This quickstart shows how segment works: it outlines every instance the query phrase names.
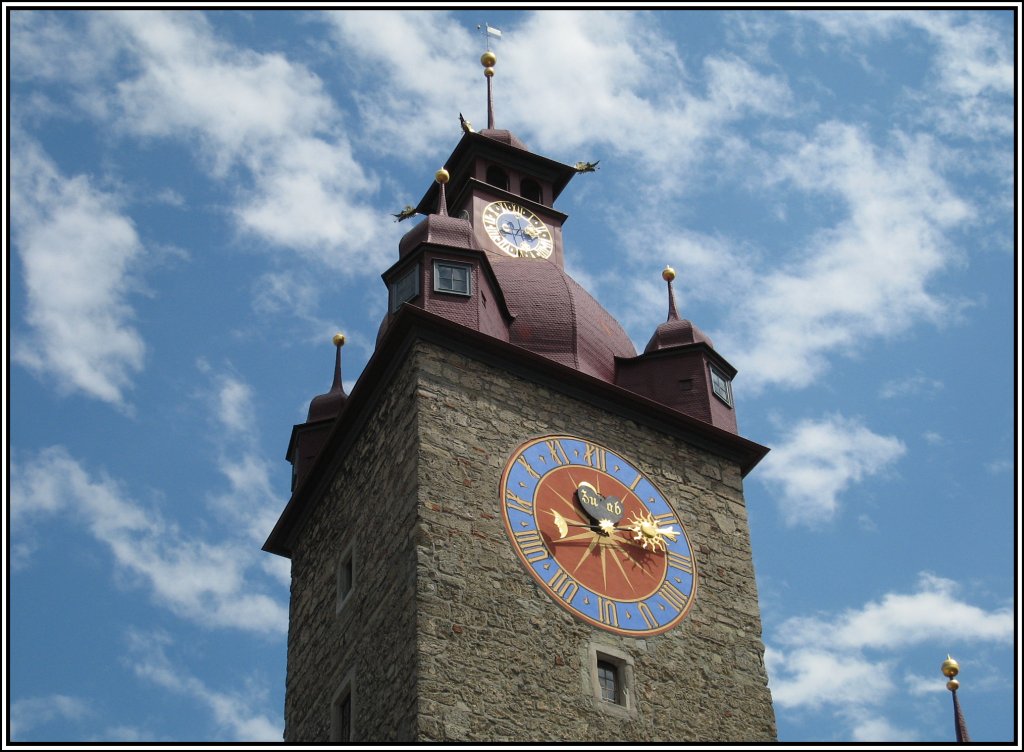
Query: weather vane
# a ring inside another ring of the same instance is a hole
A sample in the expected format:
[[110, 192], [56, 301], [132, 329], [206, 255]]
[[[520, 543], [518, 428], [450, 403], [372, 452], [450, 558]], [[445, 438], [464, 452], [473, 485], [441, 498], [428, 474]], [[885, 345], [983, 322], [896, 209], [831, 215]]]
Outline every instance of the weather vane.
[[486, 50], [490, 52], [490, 42], [491, 38], [500, 39], [503, 33], [498, 29], [491, 27], [486, 22], [482, 25], [477, 24], [477, 29], [483, 32]]

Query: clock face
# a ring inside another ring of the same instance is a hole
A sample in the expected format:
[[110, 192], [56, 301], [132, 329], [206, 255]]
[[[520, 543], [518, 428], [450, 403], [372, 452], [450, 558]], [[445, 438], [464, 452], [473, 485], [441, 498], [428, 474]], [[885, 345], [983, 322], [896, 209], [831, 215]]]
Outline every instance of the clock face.
[[481, 215], [484, 228], [492, 241], [504, 252], [511, 256], [546, 259], [551, 255], [553, 248], [552, 236], [548, 227], [532, 212], [509, 201], [496, 201], [485, 206]]
[[535, 438], [518, 447], [506, 464], [501, 481], [503, 519], [512, 544], [524, 567], [556, 603], [588, 623], [614, 633], [638, 637], [659, 634], [681, 622], [695, 597], [697, 577], [689, 539], [670, 503], [649, 478], [617, 452], [581, 438], [561, 435]]

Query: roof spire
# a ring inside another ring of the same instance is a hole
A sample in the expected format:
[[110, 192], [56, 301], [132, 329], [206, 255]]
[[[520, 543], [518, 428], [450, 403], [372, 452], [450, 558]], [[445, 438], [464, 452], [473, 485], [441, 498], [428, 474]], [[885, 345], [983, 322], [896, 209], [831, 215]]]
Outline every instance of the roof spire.
[[345, 336], [339, 332], [333, 336], [332, 341], [336, 348], [336, 354], [333, 381], [331, 388], [328, 392], [313, 398], [310, 403], [307, 418], [307, 422], [336, 418], [344, 406], [348, 397], [343, 388], [341, 370], [341, 349], [345, 342]]
[[445, 188], [446, 183], [449, 182], [450, 177], [449, 173], [446, 169], [442, 168], [435, 173], [435, 179], [439, 187], [437, 215], [448, 217], [447, 211]]
[[344, 392], [342, 385], [341, 368], [341, 349], [344, 345], [345, 341], [345, 335], [339, 332], [333, 336], [332, 341], [336, 348], [336, 358], [333, 382], [330, 392]]
[[941, 668], [942, 672], [948, 679], [946, 686], [952, 695], [954, 714], [954, 721], [956, 737], [957, 742], [970, 742], [971, 740], [968, 733], [965, 720], [959, 705], [957, 694], [957, 690], [959, 687], [959, 681], [954, 678], [959, 672], [959, 664], [947, 654], [947, 658], [942, 664]]
[[496, 63], [496, 55], [488, 49], [481, 57], [480, 61], [484, 68], [484, 74], [487, 80], [487, 129], [495, 129], [492, 88], [492, 80], [494, 73], [494, 66]]
[[668, 290], [668, 314], [667, 321], [679, 320], [676, 307], [672, 285], [672, 281], [674, 280], [676, 275], [674, 269], [670, 266], [666, 266], [662, 273], [662, 278], [667, 282]]

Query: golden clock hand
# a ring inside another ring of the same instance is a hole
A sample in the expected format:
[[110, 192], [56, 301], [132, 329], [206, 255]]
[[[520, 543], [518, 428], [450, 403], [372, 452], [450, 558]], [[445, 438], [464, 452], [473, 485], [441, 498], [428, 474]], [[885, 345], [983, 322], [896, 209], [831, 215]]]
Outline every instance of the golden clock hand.
[[651, 550], [666, 550], [665, 537], [674, 542], [680, 533], [671, 527], [662, 527], [658, 526], [652, 514], [648, 513], [647, 515], [638, 515], [633, 518], [630, 525], [626, 529], [634, 534], [633, 543], [639, 542], [645, 550], [650, 546]]
[[555, 524], [559, 532], [559, 538], [564, 538], [568, 531], [568, 527], [584, 527], [593, 530], [599, 526], [567, 520], [558, 512], [554, 510], [549, 510], [553, 516]]

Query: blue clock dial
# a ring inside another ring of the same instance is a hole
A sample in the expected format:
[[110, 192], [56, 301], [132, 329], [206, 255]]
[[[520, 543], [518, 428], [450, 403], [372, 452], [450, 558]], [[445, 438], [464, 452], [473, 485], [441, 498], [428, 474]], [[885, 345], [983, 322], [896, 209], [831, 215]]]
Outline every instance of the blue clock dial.
[[558, 605], [589, 624], [617, 634], [640, 636], [660, 634], [677, 625], [691, 608], [696, 592], [697, 574], [689, 538], [668, 499], [644, 473], [617, 452], [576, 436], [559, 435], [535, 438], [521, 445], [511, 456], [501, 478], [502, 512], [510, 541], [526, 571]]

